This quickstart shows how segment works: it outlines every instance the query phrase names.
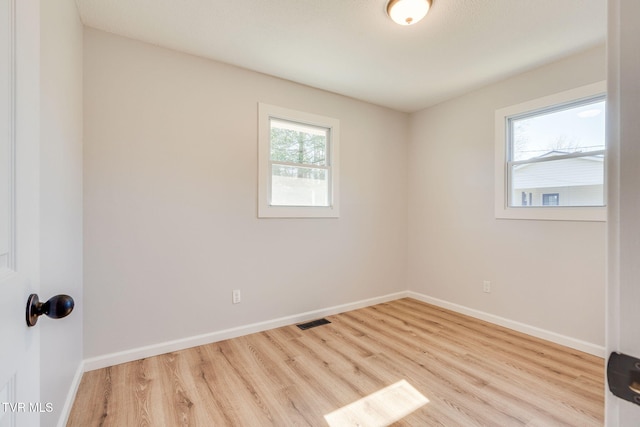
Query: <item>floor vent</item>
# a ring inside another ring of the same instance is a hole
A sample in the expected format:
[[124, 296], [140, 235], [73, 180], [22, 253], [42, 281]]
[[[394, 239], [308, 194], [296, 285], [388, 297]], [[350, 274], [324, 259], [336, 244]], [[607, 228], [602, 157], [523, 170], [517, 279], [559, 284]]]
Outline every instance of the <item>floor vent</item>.
[[306, 330], [315, 327], [331, 323], [331, 322], [326, 319], [322, 318], [323, 319], [320, 319], [297, 325], [301, 330]]

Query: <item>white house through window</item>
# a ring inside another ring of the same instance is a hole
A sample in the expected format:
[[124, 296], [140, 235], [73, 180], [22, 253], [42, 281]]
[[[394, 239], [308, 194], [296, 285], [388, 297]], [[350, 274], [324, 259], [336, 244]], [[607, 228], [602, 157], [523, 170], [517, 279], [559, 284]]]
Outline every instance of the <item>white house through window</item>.
[[[605, 102], [603, 96], [566, 105], [553, 106], [541, 111], [530, 112], [508, 118], [508, 140], [509, 144], [508, 179], [510, 190], [509, 206], [604, 206]], [[523, 193], [532, 195], [528, 203], [521, 203]], [[550, 194], [556, 194], [555, 198]]]

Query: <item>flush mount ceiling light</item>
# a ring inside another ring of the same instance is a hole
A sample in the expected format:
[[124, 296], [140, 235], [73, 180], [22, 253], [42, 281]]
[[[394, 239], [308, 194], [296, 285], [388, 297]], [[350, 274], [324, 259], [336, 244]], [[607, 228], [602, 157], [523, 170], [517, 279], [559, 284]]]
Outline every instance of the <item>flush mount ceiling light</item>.
[[432, 0], [390, 0], [387, 6], [387, 13], [392, 20], [397, 23], [404, 26], [415, 24], [425, 17], [428, 12], [432, 2]]

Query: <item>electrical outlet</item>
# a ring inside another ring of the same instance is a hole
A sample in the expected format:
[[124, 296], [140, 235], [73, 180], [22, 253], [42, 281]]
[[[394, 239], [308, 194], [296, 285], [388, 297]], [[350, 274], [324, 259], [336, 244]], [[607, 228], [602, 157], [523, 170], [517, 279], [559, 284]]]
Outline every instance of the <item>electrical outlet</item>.
[[492, 292], [491, 291], [491, 282], [487, 280], [483, 281], [483, 292], [488, 293]]
[[233, 290], [232, 293], [232, 302], [233, 304], [237, 304], [241, 302], [241, 291], [239, 290]]

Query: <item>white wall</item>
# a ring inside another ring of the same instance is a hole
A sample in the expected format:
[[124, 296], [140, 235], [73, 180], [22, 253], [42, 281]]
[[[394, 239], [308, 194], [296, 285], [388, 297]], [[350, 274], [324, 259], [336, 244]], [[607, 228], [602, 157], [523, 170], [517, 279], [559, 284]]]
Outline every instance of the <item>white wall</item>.
[[[604, 345], [605, 246], [605, 222], [534, 221], [494, 219], [494, 114], [497, 109], [605, 79], [605, 49], [597, 48], [484, 88], [412, 115], [410, 125], [409, 159], [408, 286], [410, 290], [452, 303], [600, 346]], [[488, 294], [482, 291], [482, 280], [491, 280], [492, 293]]]
[[[493, 187], [494, 110], [605, 79], [605, 48], [597, 48], [490, 86], [409, 116], [401, 113], [238, 68], [85, 28], [84, 77], [85, 315], [84, 356], [91, 358], [408, 290], [602, 347], [604, 338], [605, 223], [499, 220], [493, 214]], [[264, 102], [341, 119], [341, 219], [257, 220], [257, 102]], [[231, 305], [231, 289], [242, 289], [243, 302]], [[482, 293], [482, 280], [492, 281], [491, 294]]]
[[[84, 92], [85, 324], [84, 345], [86, 357], [94, 357], [406, 290], [407, 214], [406, 143], [408, 132], [408, 115], [223, 64], [183, 54], [86, 28], [84, 34]], [[340, 119], [341, 125], [341, 217], [337, 219], [257, 219], [257, 121], [258, 101]], [[242, 289], [242, 304], [231, 305], [231, 290]]]
[[76, 301], [75, 310], [66, 318], [54, 321], [47, 318], [41, 319], [37, 326], [41, 331], [41, 401], [53, 403], [54, 413], [42, 413], [42, 426], [54, 425], [63, 413], [68, 393], [73, 387], [83, 358], [82, 349], [82, 122], [82, 26], [73, 0], [53, 1], [42, 0], [41, 5], [41, 57], [40, 106], [41, 110], [40, 131], [40, 205], [41, 215], [40, 226], [41, 274], [40, 298], [43, 302], [55, 294], [70, 294]]

